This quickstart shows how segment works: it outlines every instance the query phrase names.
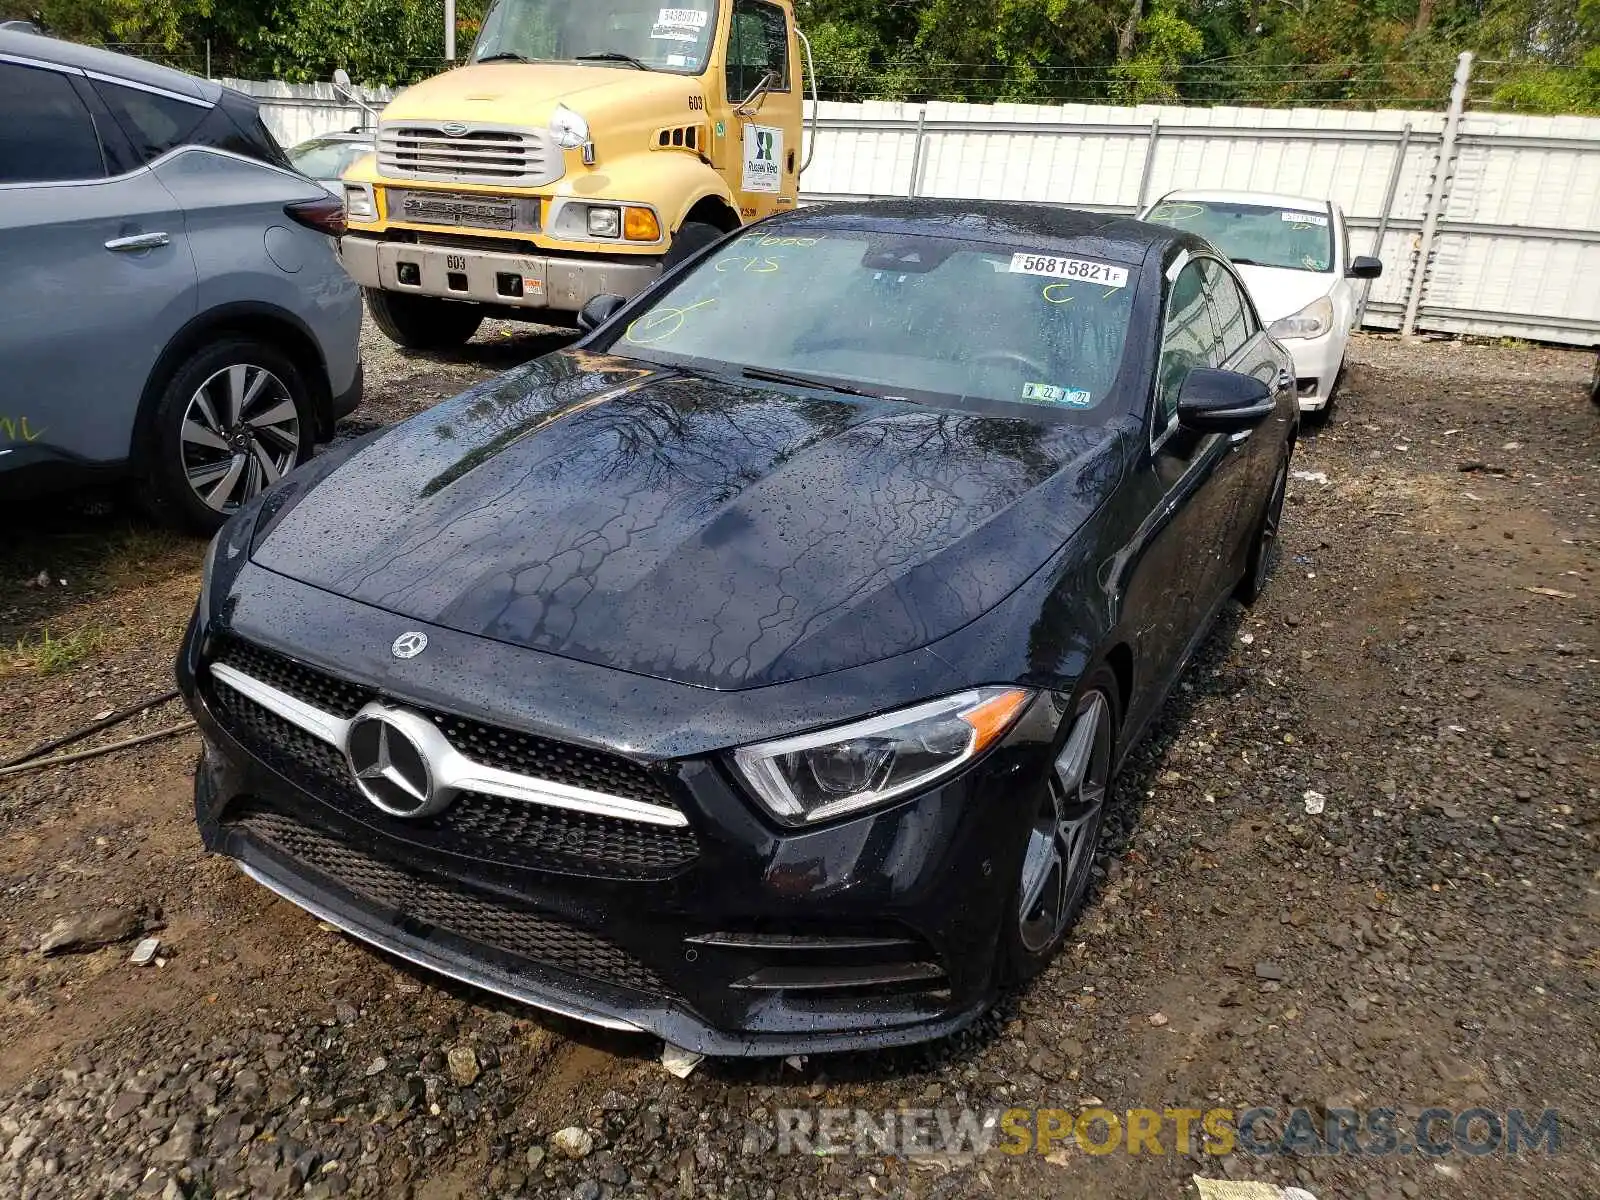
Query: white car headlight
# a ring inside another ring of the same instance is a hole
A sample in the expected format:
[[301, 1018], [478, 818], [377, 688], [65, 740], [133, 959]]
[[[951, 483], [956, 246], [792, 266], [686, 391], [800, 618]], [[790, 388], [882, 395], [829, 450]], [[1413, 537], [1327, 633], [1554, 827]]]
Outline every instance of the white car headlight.
[[1275, 338], [1299, 338], [1306, 339], [1318, 337], [1326, 333], [1332, 328], [1334, 317], [1332, 302], [1325, 296], [1313, 301], [1295, 314], [1280, 319], [1270, 324], [1269, 333]]
[[741, 748], [731, 756], [740, 774], [775, 817], [788, 824], [809, 823], [875, 806], [948, 775], [996, 744], [1023, 712], [1035, 693], [1021, 688], [982, 687], [843, 726]]
[[579, 114], [565, 105], [558, 103], [551, 117], [549, 125], [553, 138], [557, 145], [565, 149], [577, 149], [590, 140], [590, 131], [586, 120]]

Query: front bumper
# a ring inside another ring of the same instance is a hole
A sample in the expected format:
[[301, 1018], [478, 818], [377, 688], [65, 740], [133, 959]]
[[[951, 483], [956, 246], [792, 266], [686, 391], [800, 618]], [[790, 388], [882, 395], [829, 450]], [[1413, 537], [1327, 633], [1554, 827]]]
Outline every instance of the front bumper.
[[513, 308], [577, 313], [595, 295], [610, 294], [631, 298], [647, 288], [661, 273], [661, 259], [652, 257], [624, 260], [585, 256], [545, 255], [432, 244], [423, 242], [388, 241], [358, 234], [346, 234], [340, 241], [340, 256], [351, 277], [363, 287]]
[[1349, 335], [1332, 330], [1320, 337], [1311, 339], [1291, 338], [1280, 339], [1282, 344], [1290, 353], [1294, 363], [1300, 411], [1319, 411], [1329, 402], [1341, 366]]
[[778, 829], [745, 798], [716, 760], [699, 759], [649, 767], [690, 823], [670, 844], [617, 822], [552, 820], [538, 805], [471, 809], [466, 797], [434, 826], [386, 818], [346, 785], [333, 747], [293, 745], [239, 716], [206, 667], [222, 637], [196, 628], [186, 642], [178, 677], [207, 741], [196, 782], [196, 815], [207, 848], [234, 857], [251, 876], [324, 920], [409, 961], [548, 1011], [614, 1028], [647, 1031], [693, 1051], [721, 1055], [777, 1055], [888, 1046], [943, 1036], [971, 1022], [996, 996], [998, 935], [1018, 873], [1028, 820], [1049, 767], [1055, 719], [1043, 697], [1003, 745], [965, 773], [891, 809], [811, 830]]

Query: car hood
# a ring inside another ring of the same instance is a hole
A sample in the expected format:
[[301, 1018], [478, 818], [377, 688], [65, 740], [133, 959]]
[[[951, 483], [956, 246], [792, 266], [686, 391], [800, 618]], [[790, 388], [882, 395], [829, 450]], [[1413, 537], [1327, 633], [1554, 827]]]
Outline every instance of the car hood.
[[1263, 321], [1269, 323], [1296, 313], [1315, 300], [1331, 293], [1338, 278], [1335, 273], [1237, 264], [1236, 269], [1245, 283]]
[[270, 570], [417, 621], [659, 678], [729, 690], [777, 682], [870, 662], [922, 646], [981, 616], [1043, 564], [1091, 514], [1119, 477], [1127, 430], [1067, 425], [1046, 416], [997, 416], [756, 386], [572, 350], [549, 356], [427, 411], [366, 444], [262, 519], [253, 558]]

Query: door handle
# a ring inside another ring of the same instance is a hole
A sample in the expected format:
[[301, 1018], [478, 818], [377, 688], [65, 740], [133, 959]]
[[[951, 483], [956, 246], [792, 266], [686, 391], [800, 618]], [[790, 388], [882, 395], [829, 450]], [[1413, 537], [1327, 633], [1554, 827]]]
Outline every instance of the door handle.
[[105, 249], [116, 252], [136, 251], [164, 246], [170, 244], [170, 236], [165, 232], [149, 232], [114, 238], [104, 242]]

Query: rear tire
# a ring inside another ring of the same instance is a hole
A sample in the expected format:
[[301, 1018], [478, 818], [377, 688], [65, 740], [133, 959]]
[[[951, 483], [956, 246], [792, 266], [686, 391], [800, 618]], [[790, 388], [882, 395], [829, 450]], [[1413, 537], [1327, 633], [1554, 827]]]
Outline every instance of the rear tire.
[[369, 310], [377, 326], [390, 340], [407, 349], [430, 351], [445, 351], [459, 348], [475, 334], [484, 317], [477, 305], [444, 300], [425, 296], [404, 295], [373, 288], [363, 288]]
[[674, 235], [670, 246], [663, 260], [663, 272], [670, 271], [704, 248], [722, 237], [724, 231], [706, 222], [688, 221]]
[[1112, 672], [1102, 666], [1088, 679], [1070, 719], [1072, 728], [1057, 755], [1068, 761], [1045, 781], [1028, 833], [1018, 878], [1007, 903], [1001, 931], [1004, 978], [1008, 983], [1023, 983], [1040, 973], [1062, 947], [1087, 893], [1111, 784], [1119, 715], [1117, 707], [1118, 688]]
[[157, 521], [206, 534], [213, 533], [242, 505], [312, 456], [316, 411], [310, 388], [298, 365], [277, 346], [250, 337], [233, 337], [203, 347], [182, 364], [166, 384], [141, 436], [140, 468], [136, 486], [140, 503]]

